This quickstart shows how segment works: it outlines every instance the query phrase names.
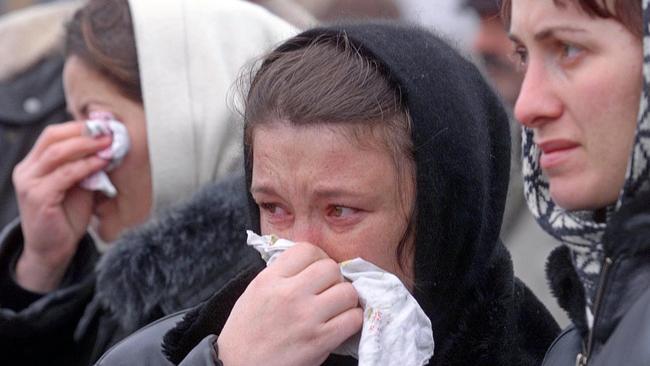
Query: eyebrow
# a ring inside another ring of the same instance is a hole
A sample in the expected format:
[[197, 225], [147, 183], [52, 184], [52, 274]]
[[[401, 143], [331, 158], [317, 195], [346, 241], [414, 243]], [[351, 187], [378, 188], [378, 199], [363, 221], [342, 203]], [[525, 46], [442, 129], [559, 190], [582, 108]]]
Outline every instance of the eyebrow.
[[[583, 29], [570, 26], [549, 26], [551, 27], [544, 28], [540, 31], [534, 35], [534, 41], [542, 41], [551, 37], [556, 33], [566, 32], [575, 33], [582, 33], [587, 32]], [[509, 32], [508, 36], [511, 40], [518, 43], [523, 44], [523, 42], [515, 35]]]
[[[322, 199], [329, 199], [345, 197], [361, 197], [365, 194], [353, 190], [349, 190], [344, 188], [329, 188], [325, 187], [323, 188], [317, 188], [314, 190], [314, 194], [317, 198]], [[264, 184], [259, 185], [251, 187], [250, 191], [252, 195], [258, 194], [271, 195], [279, 195], [276, 191], [272, 186]]]
[[361, 193], [356, 191], [336, 188], [321, 188], [314, 191], [315, 196], [321, 199], [332, 199], [344, 197], [360, 197], [365, 196]]
[[251, 195], [260, 194], [273, 195], [277, 195], [276, 191], [269, 185], [262, 184], [264, 185], [252, 186], [251, 185], [250, 191]]

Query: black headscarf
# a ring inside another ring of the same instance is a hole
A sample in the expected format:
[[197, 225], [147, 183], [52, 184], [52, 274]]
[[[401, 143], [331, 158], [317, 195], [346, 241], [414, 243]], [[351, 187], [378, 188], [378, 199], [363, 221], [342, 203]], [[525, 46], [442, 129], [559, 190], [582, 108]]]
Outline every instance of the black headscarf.
[[[277, 51], [289, 51], [305, 47], [319, 37], [346, 34], [350, 42], [368, 57], [380, 63], [390, 82], [399, 89], [411, 118], [417, 185], [416, 203], [417, 207], [415, 267], [416, 298], [430, 316], [437, 313], [441, 305], [435, 300], [455, 296], [463, 288], [470, 287], [484, 277], [488, 261], [497, 245], [509, 177], [510, 145], [508, 117], [500, 103], [477, 69], [442, 40], [421, 28], [383, 24], [335, 26], [310, 30], [279, 47]], [[259, 231], [259, 210], [249, 193], [253, 230]], [[250, 188], [252, 173], [250, 146], [245, 146], [247, 183]], [[434, 330], [445, 319], [432, 319]]]

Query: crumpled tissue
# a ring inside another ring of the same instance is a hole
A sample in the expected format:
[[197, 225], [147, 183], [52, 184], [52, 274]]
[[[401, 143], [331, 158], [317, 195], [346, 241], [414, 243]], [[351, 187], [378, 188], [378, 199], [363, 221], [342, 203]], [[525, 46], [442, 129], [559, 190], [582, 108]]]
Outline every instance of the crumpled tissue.
[[85, 122], [86, 128], [84, 133], [89, 136], [97, 138], [106, 135], [112, 135], [112, 141], [111, 146], [97, 153], [98, 157], [110, 161], [106, 168], [87, 177], [80, 183], [80, 187], [93, 191], [101, 191], [107, 196], [111, 198], [115, 197], [118, 192], [106, 173], [119, 166], [130, 148], [130, 141], [127, 129], [122, 122], [118, 121], [110, 112], [90, 112], [89, 119]]
[[[364, 311], [364, 318], [361, 332], [346, 341], [333, 352], [337, 354], [353, 356], [359, 360], [358, 366], [397, 365], [421, 366], [428, 363], [434, 352], [434, 342], [431, 322], [417, 302], [398, 278], [394, 275], [360, 258], [356, 258], [339, 264], [342, 275], [352, 283], [358, 293], [360, 304]], [[271, 235], [260, 236], [247, 229], [247, 243], [259, 252], [269, 266], [279, 254], [295, 244], [291, 241]]]

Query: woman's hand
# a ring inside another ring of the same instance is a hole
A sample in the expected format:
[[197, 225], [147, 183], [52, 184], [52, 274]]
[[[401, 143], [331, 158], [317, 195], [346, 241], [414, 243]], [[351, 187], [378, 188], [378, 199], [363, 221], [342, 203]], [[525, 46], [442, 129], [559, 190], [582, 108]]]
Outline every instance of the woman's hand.
[[363, 313], [358, 304], [358, 297], [355, 288], [343, 279], [338, 264], [317, 247], [307, 243], [299, 243], [284, 253], [254, 279], [235, 305], [218, 339], [219, 357], [226, 366], [262, 364], [292, 366], [307, 365], [312, 366], [321, 364], [333, 350], [361, 329]]
[[110, 146], [111, 138], [106, 136], [96, 139], [82, 134], [86, 125], [82, 122], [70, 122], [47, 127], [42, 133], [30, 152], [13, 170], [13, 182], [16, 190], [24, 242], [24, 249], [17, 263], [16, 276], [17, 282], [26, 289], [42, 293], [55, 289], [59, 284], [89, 223], [92, 213], [93, 193], [78, 187], [78, 183], [84, 178], [106, 166], [108, 162], [96, 156], [97, 152]]

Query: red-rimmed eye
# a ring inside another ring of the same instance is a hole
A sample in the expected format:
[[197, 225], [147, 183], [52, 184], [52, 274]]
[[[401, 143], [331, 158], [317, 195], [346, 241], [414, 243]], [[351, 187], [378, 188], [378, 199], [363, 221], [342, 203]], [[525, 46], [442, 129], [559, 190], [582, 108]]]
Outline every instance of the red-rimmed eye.
[[357, 210], [348, 207], [342, 206], [332, 206], [328, 215], [339, 218], [347, 217], [355, 213]]

